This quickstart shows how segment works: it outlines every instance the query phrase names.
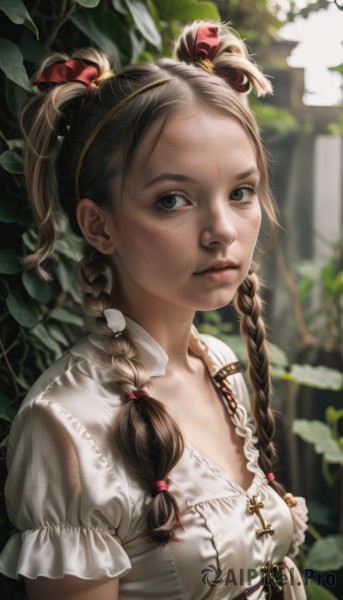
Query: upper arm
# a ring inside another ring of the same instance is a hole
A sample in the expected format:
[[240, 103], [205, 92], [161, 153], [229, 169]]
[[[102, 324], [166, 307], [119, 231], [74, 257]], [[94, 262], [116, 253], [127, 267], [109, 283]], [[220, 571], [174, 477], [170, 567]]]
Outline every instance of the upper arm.
[[[68, 575], [90, 583], [125, 575], [131, 568], [130, 560], [121, 542], [130, 527], [130, 496], [120, 461], [113, 461], [113, 467], [109, 466], [107, 459], [85, 427], [57, 403], [43, 400], [25, 408], [17, 417], [11, 432], [8, 458], [9, 473], [6, 485], [6, 498], [9, 517], [18, 531], [9, 540], [0, 557], [0, 571], [13, 578], [20, 576], [33, 581], [40, 577], [50, 579], [52, 589]], [[35, 598], [50, 598], [50, 594], [45, 596], [37, 594]], [[40, 584], [32, 583], [33, 588]]]
[[112, 600], [118, 600], [119, 577], [96, 580], [87, 580], [68, 575], [61, 579], [50, 579], [43, 577], [39, 577], [36, 579], [26, 579], [25, 584], [28, 597], [28, 600], [41, 600], [44, 598], [49, 598], [49, 600], [78, 600]]

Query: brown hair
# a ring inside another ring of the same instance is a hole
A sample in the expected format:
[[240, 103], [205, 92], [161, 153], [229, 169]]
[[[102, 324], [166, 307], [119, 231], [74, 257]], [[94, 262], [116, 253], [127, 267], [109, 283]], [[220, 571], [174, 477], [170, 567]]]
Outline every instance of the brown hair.
[[[200, 23], [196, 22], [185, 28], [176, 44], [174, 59], [159, 59], [156, 63], [129, 66], [113, 76], [109, 75], [111, 64], [102, 53], [93, 49], [80, 50], [73, 56], [98, 65], [99, 77], [85, 99], [85, 85], [78, 82], [64, 83], [32, 98], [22, 112], [22, 125], [26, 139], [25, 156], [25, 174], [38, 225], [38, 244], [35, 252], [24, 259], [24, 266], [36, 268], [41, 277], [49, 279], [44, 263], [53, 250], [55, 237], [54, 214], [60, 206], [68, 217], [72, 230], [80, 236], [80, 230], [76, 218], [76, 196], [90, 198], [105, 209], [111, 206], [111, 179], [120, 172], [123, 180], [129, 171], [137, 149], [145, 134], [157, 119], [164, 119], [174, 112], [195, 101], [237, 120], [247, 132], [255, 147], [261, 179], [259, 196], [269, 222], [275, 225], [275, 214], [269, 191], [266, 161], [257, 125], [244, 96], [236, 91], [217, 73], [228, 68], [239, 71], [259, 95], [271, 91], [271, 84], [250, 59], [242, 41], [225, 25], [219, 25], [220, 43], [212, 62], [212, 75], [190, 59]], [[166, 480], [183, 453], [184, 443], [180, 429], [161, 402], [151, 397], [124, 403], [115, 420], [114, 431], [116, 443], [128, 461], [149, 484], [157, 480]], [[135, 390], [148, 388], [150, 378], [137, 356], [137, 350], [126, 331], [117, 338], [101, 317], [104, 310], [116, 306], [112, 294], [111, 264], [108, 258], [86, 244], [76, 275], [85, 294], [84, 311], [94, 317], [103, 334], [107, 350], [112, 357], [114, 379], [123, 396]], [[256, 275], [250, 273], [237, 292], [237, 306], [241, 315], [242, 331], [248, 341], [251, 381], [255, 391], [254, 412], [257, 425], [261, 467], [269, 472], [276, 454], [271, 440], [274, 430], [274, 420], [269, 406], [270, 398], [269, 365]], [[178, 506], [172, 494], [165, 490], [153, 497], [147, 519], [148, 537], [160, 544], [174, 539], [181, 522]], [[162, 78], [168, 78], [167, 82], [136, 95], [121, 107], [99, 132], [85, 155], [80, 173], [79, 190], [75, 190], [75, 175], [81, 150], [96, 126], [108, 111], [136, 91]], [[42, 64], [39, 73], [48, 65], [60, 60], [68, 60], [70, 56], [58, 54], [51, 57]], [[65, 135], [61, 147], [57, 150], [57, 140], [64, 127]]]

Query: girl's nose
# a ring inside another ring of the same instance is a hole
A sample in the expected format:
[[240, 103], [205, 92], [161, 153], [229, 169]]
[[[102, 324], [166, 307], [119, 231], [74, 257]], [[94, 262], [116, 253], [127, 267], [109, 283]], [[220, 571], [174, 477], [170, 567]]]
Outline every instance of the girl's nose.
[[206, 247], [216, 247], [230, 245], [237, 237], [237, 232], [235, 224], [234, 225], [235, 218], [227, 205], [222, 207], [217, 206], [208, 211], [204, 218], [204, 222], [201, 237], [201, 244]]

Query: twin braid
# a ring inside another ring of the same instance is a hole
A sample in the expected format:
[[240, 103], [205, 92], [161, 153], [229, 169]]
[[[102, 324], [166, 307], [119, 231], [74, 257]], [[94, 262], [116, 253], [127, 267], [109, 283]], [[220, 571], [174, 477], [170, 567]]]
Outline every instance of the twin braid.
[[[180, 428], [161, 402], [149, 396], [141, 399], [127, 400], [116, 416], [114, 423], [114, 439], [124, 457], [138, 474], [150, 485], [159, 480], [167, 480], [170, 472], [179, 461], [184, 451], [184, 442]], [[85, 312], [95, 318], [99, 329], [104, 334], [105, 348], [111, 356], [114, 379], [124, 399], [129, 393], [149, 387], [150, 377], [137, 357], [137, 351], [126, 330], [117, 338], [102, 317], [103, 311], [114, 306], [110, 295], [108, 274], [110, 266], [104, 255], [89, 246], [78, 266], [77, 277], [85, 295], [84, 306]], [[176, 500], [168, 490], [162, 490], [153, 497], [147, 513], [147, 538], [160, 544], [165, 544], [176, 539], [177, 530], [181, 527], [181, 518]]]
[[[235, 300], [235, 307], [240, 315], [241, 331], [246, 340], [249, 359], [248, 373], [254, 391], [253, 408], [253, 414], [257, 432], [259, 452], [259, 460], [261, 468], [266, 474], [273, 471], [273, 465], [277, 457], [277, 453], [273, 441], [275, 430], [275, 423], [273, 413], [270, 406], [272, 391], [270, 372], [269, 354], [267, 345], [265, 327], [262, 316], [263, 304], [259, 292], [261, 287], [253, 266], [250, 271], [238, 289]], [[282, 496], [286, 493], [281, 484], [274, 481], [269, 484]]]

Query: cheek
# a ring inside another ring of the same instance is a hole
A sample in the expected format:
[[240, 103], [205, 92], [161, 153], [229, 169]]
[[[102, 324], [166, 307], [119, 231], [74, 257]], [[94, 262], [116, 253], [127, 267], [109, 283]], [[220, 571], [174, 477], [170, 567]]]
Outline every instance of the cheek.
[[187, 249], [190, 247], [189, 227], [186, 234], [185, 227], [175, 226], [170, 222], [158, 223], [150, 220], [148, 221], [136, 214], [129, 212], [125, 212], [121, 217], [116, 228], [117, 250], [118, 254], [134, 267], [134, 262], [141, 267], [146, 266], [152, 269], [160, 269], [163, 264], [163, 271], [177, 264], [184, 264], [186, 260]]

